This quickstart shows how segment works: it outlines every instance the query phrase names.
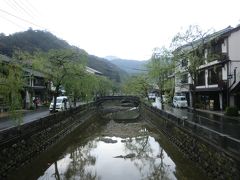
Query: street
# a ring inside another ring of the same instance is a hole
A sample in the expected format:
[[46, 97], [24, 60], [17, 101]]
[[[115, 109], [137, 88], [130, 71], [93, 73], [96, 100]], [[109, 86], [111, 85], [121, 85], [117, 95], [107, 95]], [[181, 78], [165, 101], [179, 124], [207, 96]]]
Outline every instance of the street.
[[179, 118], [194, 122], [202, 125], [220, 133], [228, 135], [234, 138], [240, 139], [240, 120], [224, 116], [218, 115], [216, 115], [210, 112], [209, 113], [207, 112], [196, 111], [195, 113], [191, 112], [190, 110], [186, 108], [184, 109], [171, 107], [170, 105], [164, 105], [164, 111], [165, 111], [178, 117]]
[[[23, 113], [23, 117], [21, 125], [29, 122], [34, 121], [47, 116], [50, 114], [49, 109], [48, 107], [39, 107], [39, 109], [30, 111], [30, 110]], [[16, 122], [15, 124], [14, 120], [10, 119], [10, 117], [0, 117], [0, 131], [8, 128], [16, 126]], [[87, 103], [85, 102], [77, 102], [76, 105], [77, 107], [81, 105]]]
[[[49, 115], [49, 111], [47, 107], [42, 107], [34, 111], [29, 111], [24, 113], [23, 115], [22, 124], [24, 124], [41, 118], [45, 117]], [[14, 127], [16, 124], [13, 120], [8, 117], [4, 117], [0, 118], [0, 131], [11, 127]]]
[[[234, 138], [240, 139], [240, 121], [236, 119], [229, 118], [225, 116], [216, 115], [211, 113], [196, 111], [198, 112], [192, 113], [189, 109], [185, 108], [184, 109], [180, 108], [175, 108], [165, 104], [164, 107], [164, 111], [165, 111], [178, 117], [178, 118], [185, 119], [209, 128], [220, 133], [228, 135]], [[49, 111], [47, 107], [42, 107], [38, 109], [38, 110], [25, 112], [23, 115], [23, 119], [22, 124], [26, 123], [45, 117], [49, 115]], [[16, 125], [15, 122], [8, 117], [3, 117], [1, 118], [0, 119], [0, 131], [14, 126]], [[81, 105], [79, 104], [85, 104], [83, 103], [78, 103], [77, 106]]]

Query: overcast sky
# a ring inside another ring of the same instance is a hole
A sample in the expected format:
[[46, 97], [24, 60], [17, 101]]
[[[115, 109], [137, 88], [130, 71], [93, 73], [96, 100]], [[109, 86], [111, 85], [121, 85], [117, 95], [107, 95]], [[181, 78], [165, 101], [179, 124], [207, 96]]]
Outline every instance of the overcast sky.
[[127, 59], [143, 60], [150, 59], [153, 47], [168, 46], [173, 36], [183, 28], [187, 28], [190, 24], [198, 25], [206, 30], [212, 28], [219, 30], [224, 28], [230, 25], [234, 27], [240, 23], [240, 0], [0, 0], [0, 32], [7, 34], [27, 30], [30, 26], [34, 29], [43, 29], [51, 32], [60, 38], [65, 40], [71, 44], [86, 50], [88, 53], [103, 57], [111, 55]]

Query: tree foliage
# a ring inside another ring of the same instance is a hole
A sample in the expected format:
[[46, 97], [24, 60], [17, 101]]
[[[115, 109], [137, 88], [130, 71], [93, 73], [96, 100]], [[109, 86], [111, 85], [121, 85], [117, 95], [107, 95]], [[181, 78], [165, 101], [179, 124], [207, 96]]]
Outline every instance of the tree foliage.
[[96, 77], [96, 84], [94, 90], [96, 95], [99, 96], [106, 96], [111, 94], [112, 92], [113, 85], [113, 81], [112, 81], [106, 77], [101, 76], [97, 76], [99, 77]]
[[45, 74], [46, 78], [47, 79], [52, 82], [54, 93], [54, 104], [53, 109], [55, 112], [56, 102], [56, 97], [59, 95], [61, 86], [62, 86], [67, 83], [72, 84], [77, 83], [76, 78], [81, 78], [84, 76], [86, 60], [86, 56], [73, 50], [69, 50], [65, 49], [63, 50], [51, 50], [47, 53], [43, 52], [38, 52], [34, 54], [33, 59], [33, 68]]
[[125, 94], [130, 95], [134, 95], [138, 96], [142, 98], [147, 98], [148, 96], [148, 92], [150, 88], [151, 90], [151, 85], [149, 83], [149, 78], [148, 76], [144, 74], [140, 74], [140, 75], [130, 77], [126, 82], [125, 81], [122, 87], [122, 90]]
[[10, 115], [17, 125], [21, 125], [20, 124], [22, 120], [22, 115], [21, 111], [19, 111], [22, 107], [22, 100], [21, 91], [23, 90], [24, 84], [23, 72], [20, 64], [13, 62], [12, 62], [8, 64], [4, 63], [1, 64], [0, 73], [0, 97], [2, 102], [4, 106], [8, 107], [10, 111]]
[[174, 61], [173, 63], [171, 52], [164, 47], [160, 48], [155, 48], [152, 56], [150, 60], [146, 66], [148, 70], [148, 75], [154, 84], [157, 84], [158, 87], [162, 95], [164, 91], [170, 92], [171, 90], [172, 92], [172, 81], [173, 81], [169, 76], [173, 74], [174, 70]]
[[[211, 38], [210, 34], [211, 30], [209, 30], [205, 32], [198, 26], [194, 25], [190, 25], [186, 31], [180, 32], [173, 38], [172, 43], [172, 47], [174, 50], [173, 55], [174, 53], [174, 58], [176, 65], [176, 67], [180, 67], [181, 68], [176, 68], [176, 76], [181, 75], [181, 73], [186, 72], [190, 75], [192, 82], [192, 104], [193, 108], [195, 108], [195, 88], [197, 81], [199, 71], [199, 67], [205, 63], [205, 61], [212, 61], [209, 59], [213, 58], [217, 58], [213, 55], [212, 54], [211, 58], [206, 59], [205, 54], [205, 49], [211, 46]], [[185, 60], [186, 65], [183, 66], [182, 64]]]
[[184, 66], [184, 70], [188, 72], [189, 73], [194, 84], [196, 83], [197, 73], [200, 66], [205, 63], [204, 51], [206, 47], [207, 45], [208, 47], [209, 34], [211, 31], [209, 30], [205, 32], [198, 26], [196, 25], [190, 25], [186, 31], [180, 32], [176, 35], [174, 37], [172, 41], [172, 47], [174, 50], [173, 55], [174, 53], [174, 59], [176, 63], [176, 66], [180, 66], [183, 60], [188, 62], [186, 66]]
[[87, 56], [88, 60], [87, 65], [92, 68], [98, 70], [110, 79], [115, 81], [119, 83], [127, 76], [127, 73], [119, 68], [115, 65], [103, 58], [101, 58], [91, 55], [87, 54], [84, 50], [70, 45], [65, 41], [57, 37], [48, 31], [34, 30], [30, 29], [23, 32], [18, 32], [11, 35], [7, 36], [3, 34], [0, 34], [0, 53], [8, 56], [13, 57], [15, 51], [27, 52], [31, 54], [39, 51], [47, 53], [49, 51], [53, 49], [57, 50], [66, 49], [70, 50], [74, 49]]

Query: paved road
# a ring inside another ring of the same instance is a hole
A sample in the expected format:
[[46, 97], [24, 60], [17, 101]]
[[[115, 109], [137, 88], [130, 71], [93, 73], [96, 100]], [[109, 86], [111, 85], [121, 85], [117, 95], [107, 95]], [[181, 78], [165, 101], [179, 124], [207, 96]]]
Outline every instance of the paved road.
[[[37, 120], [44, 117], [48, 116], [50, 114], [48, 108], [49, 107], [40, 107], [40, 108], [34, 111], [30, 111], [24, 112], [23, 117], [23, 122], [20, 124], [22, 124]], [[1, 117], [0, 120], [0, 131], [8, 128], [16, 126], [16, 124], [13, 120], [8, 117]], [[87, 102], [78, 102], [77, 101], [76, 106], [79, 106], [86, 103]]]
[[170, 106], [166, 106], [165, 104], [164, 109], [165, 111], [174, 115], [180, 118], [185, 118], [190, 121], [200, 124], [203, 126], [207, 127], [220, 133], [222, 133], [238, 139], [240, 139], [240, 121], [235, 119], [229, 118], [225, 116], [217, 115], [210, 113], [202, 112], [196, 111], [198, 112], [193, 113], [187, 109], [174, 108]]
[[[37, 110], [33, 111], [29, 111], [25, 112], [23, 116], [23, 120], [22, 124], [37, 120], [38, 119], [45, 117], [49, 115], [49, 111], [48, 108], [40, 108]], [[0, 118], [0, 130], [1, 130], [8, 128], [13, 127], [17, 124], [12, 119], [8, 117], [3, 117], [5, 118]]]

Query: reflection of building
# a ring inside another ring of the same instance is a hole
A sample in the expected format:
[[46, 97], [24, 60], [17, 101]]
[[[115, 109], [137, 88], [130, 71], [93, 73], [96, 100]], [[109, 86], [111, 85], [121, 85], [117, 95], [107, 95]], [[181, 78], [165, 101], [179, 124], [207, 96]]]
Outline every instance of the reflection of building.
[[[240, 45], [240, 26], [235, 28], [229, 27], [227, 28], [212, 34], [209, 37], [204, 50], [204, 55], [205, 63], [200, 66], [198, 70], [198, 75], [195, 84], [195, 90], [197, 98], [197, 105], [201, 108], [221, 110], [228, 106], [236, 106], [240, 108], [240, 53], [239, 49]], [[183, 70], [185, 66], [188, 66], [189, 61], [183, 60], [180, 66], [180, 76], [176, 77], [175, 93], [185, 95], [189, 100], [191, 105], [192, 99], [192, 82], [191, 78], [188, 72]]]

